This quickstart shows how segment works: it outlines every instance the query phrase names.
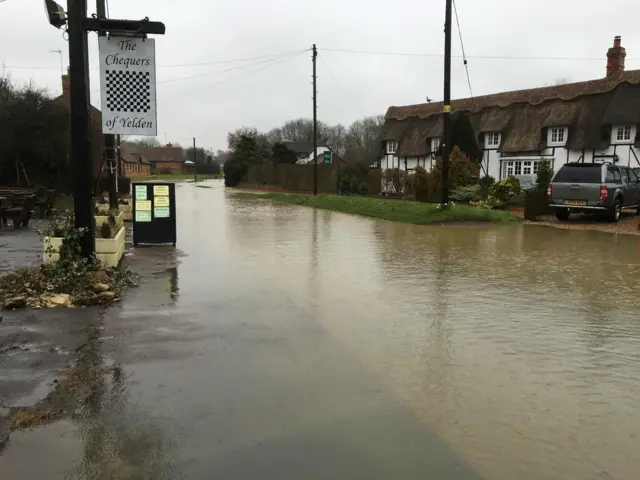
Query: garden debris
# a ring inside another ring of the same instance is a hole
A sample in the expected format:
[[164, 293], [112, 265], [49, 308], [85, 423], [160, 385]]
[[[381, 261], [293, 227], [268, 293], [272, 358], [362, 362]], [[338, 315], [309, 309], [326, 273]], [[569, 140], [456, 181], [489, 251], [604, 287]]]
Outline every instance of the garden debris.
[[93, 287], [93, 291], [98, 294], [109, 291], [110, 290], [110, 286], [108, 284], [104, 283], [96, 283]]
[[9, 310], [25, 308], [27, 305], [27, 300], [25, 296], [21, 296], [17, 297], [8, 298], [4, 303], [3, 308]]

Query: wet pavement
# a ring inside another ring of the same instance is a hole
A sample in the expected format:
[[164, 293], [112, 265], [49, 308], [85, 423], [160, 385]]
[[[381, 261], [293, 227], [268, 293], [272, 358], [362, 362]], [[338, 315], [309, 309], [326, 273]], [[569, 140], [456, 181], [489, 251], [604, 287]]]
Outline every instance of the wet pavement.
[[106, 311], [88, 309], [4, 314], [0, 336], [29, 334], [28, 346], [55, 344], [58, 350], [39, 349], [28, 361], [25, 352], [0, 352], [0, 401], [4, 407], [32, 405], [54, 388], [53, 370], [73, 362], [74, 352], [95, 331], [87, 361], [101, 367], [89, 369], [90, 393], [68, 416], [26, 432], [15, 431], [0, 457], [1, 478], [22, 479], [157, 478], [248, 479], [355, 478], [637, 479], [640, 412], [636, 406], [640, 391], [640, 324], [637, 319], [637, 279], [640, 272], [640, 242], [635, 237], [534, 227], [423, 227], [398, 224], [238, 197], [211, 181], [212, 189], [177, 185], [179, 247], [133, 248], [125, 261], [141, 275], [142, 285]]

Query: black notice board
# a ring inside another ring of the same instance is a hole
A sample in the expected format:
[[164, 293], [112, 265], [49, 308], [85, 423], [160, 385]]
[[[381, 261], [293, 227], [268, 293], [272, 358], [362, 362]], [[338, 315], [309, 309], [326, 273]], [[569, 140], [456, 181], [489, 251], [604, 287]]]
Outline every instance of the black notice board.
[[169, 183], [134, 183], [132, 195], [133, 207], [133, 236], [134, 246], [141, 244], [155, 244], [172, 243], [175, 247], [177, 239], [175, 193], [175, 184]]

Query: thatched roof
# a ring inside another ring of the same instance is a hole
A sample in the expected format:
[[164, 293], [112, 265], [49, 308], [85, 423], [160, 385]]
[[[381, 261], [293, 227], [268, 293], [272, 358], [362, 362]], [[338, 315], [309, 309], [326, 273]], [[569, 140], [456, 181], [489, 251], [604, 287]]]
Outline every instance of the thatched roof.
[[[595, 80], [527, 90], [514, 91], [452, 101], [452, 112], [463, 112], [467, 114], [478, 137], [485, 132], [500, 131], [503, 137], [501, 150], [509, 153], [538, 151], [544, 147], [544, 129], [553, 126], [569, 126], [568, 147], [575, 150], [602, 148], [607, 146], [606, 130], [613, 124], [640, 124], [640, 70], [625, 71], [618, 76]], [[383, 140], [399, 140], [397, 156], [418, 156], [429, 154], [428, 138], [442, 136], [442, 102], [399, 107], [393, 106], [387, 110]]]

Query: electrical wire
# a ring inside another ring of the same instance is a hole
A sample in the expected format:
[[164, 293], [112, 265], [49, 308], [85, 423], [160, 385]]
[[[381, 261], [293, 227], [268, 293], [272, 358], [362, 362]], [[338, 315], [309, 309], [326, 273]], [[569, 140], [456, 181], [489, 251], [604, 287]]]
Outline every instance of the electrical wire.
[[[231, 59], [216, 61], [193, 63], [162, 65], [157, 65], [156, 68], [167, 68], [190, 67], [196, 67], [213, 65], [231, 63], [236, 63], [248, 61], [265, 59], [277, 57], [281, 57], [292, 54], [308, 51], [308, 49], [301, 49], [297, 50], [260, 56]], [[17, 69], [36, 70], [40, 69], [44, 70], [49, 69], [56, 69], [59, 67], [43, 66], [24, 66], [18, 65], [14, 66], [10, 65], [2, 65], [6, 68]], [[95, 67], [90, 70], [99, 70]]]
[[157, 84], [161, 84], [172, 83], [177, 81], [181, 81], [204, 77], [241, 69], [251, 67], [270, 62], [289, 55], [303, 53], [309, 50], [308, 49], [292, 52], [285, 54], [279, 54], [276, 56], [271, 56], [267, 60], [259, 61], [261, 62], [250, 63], [233, 67], [224, 70], [205, 73], [186, 77], [180, 77], [172, 79], [157, 82]]
[[[333, 72], [320, 53], [319, 52], [318, 57], [322, 63], [329, 73], [333, 80], [344, 94], [349, 100], [349, 101], [353, 101], [354, 98], [360, 98], [357, 96], [351, 95], [344, 87], [334, 74]], [[361, 112], [362, 114], [363, 110], [360, 105], [357, 109]]]
[[458, 12], [455, 0], [453, 0], [453, 4], [457, 26], [461, 46], [463, 62], [466, 72], [467, 79], [470, 93], [470, 98], [473, 99], [473, 95], [468, 66], [468, 63], [465, 51], [459, 19]]
[[172, 101], [185, 95], [191, 94], [191, 93], [215, 86], [223, 84], [266, 69], [297, 57], [298, 57], [309, 50], [305, 50], [282, 58], [273, 59], [270, 63], [257, 69], [252, 70], [218, 82], [216, 82], [200, 87], [183, 92], [175, 96], [163, 101], [164, 103]]

